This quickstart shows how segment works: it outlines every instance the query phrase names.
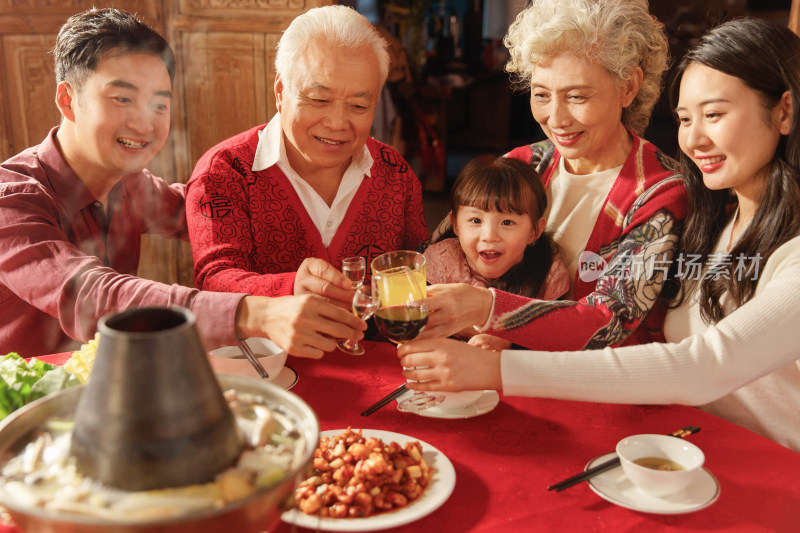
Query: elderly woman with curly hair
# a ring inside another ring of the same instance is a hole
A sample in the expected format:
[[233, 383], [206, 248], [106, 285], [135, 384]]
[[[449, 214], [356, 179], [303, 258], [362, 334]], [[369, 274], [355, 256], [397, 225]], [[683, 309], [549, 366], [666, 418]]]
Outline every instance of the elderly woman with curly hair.
[[[548, 140], [514, 149], [506, 155], [531, 163], [542, 177], [548, 194], [547, 230], [552, 233], [571, 276], [572, 286], [565, 300], [545, 301], [463, 284], [444, 284], [431, 287], [429, 300], [430, 318], [424, 337], [446, 336], [473, 327], [486, 333], [472, 337], [471, 344], [498, 350], [514, 343], [535, 350], [576, 350], [660, 340], [665, 307], [659, 300], [677, 246], [680, 223], [686, 212], [685, 191], [675, 162], [641, 137], [661, 89], [667, 62], [667, 43], [662, 25], [649, 14], [646, 0], [534, 0], [517, 17], [504, 40], [511, 54], [506, 69], [520, 86], [530, 89], [531, 111]], [[434, 242], [448, 234], [450, 220], [445, 220], [434, 235]], [[496, 254], [487, 254], [486, 260], [493, 260]]]

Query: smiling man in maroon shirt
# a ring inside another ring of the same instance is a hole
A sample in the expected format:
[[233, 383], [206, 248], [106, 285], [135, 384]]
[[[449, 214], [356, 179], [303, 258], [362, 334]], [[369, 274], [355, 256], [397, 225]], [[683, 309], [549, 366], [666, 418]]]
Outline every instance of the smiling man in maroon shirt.
[[[183, 184], [168, 184], [144, 169], [164, 144], [169, 132], [175, 62], [172, 50], [160, 35], [124, 11], [113, 9], [91, 10], [72, 16], [60, 30], [54, 51], [57, 83], [56, 102], [63, 120], [41, 143], [0, 164], [0, 354], [12, 351], [28, 356], [69, 350], [93, 337], [99, 317], [132, 307], [180, 305], [192, 310], [208, 348], [236, 342], [236, 337], [267, 336], [294, 355], [318, 357], [335, 347], [335, 338], [359, 336], [366, 325], [344, 309], [314, 294], [277, 298], [257, 297], [231, 293], [209, 293], [178, 285], [167, 285], [135, 277], [143, 232], [171, 238], [187, 238]], [[312, 261], [304, 266], [321, 287], [350, 286], [343, 274]]]

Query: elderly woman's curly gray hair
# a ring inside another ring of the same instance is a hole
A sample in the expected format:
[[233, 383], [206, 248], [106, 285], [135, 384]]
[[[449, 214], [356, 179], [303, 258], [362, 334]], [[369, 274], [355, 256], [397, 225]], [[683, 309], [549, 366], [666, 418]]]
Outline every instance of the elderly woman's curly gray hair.
[[668, 45], [663, 26], [649, 12], [647, 0], [534, 0], [516, 17], [503, 41], [511, 55], [505, 69], [513, 75], [516, 86], [525, 89], [530, 88], [532, 71], [539, 62], [564, 52], [574, 54], [601, 66], [622, 83], [628, 80], [637, 66], [643, 70], [643, 81], [638, 94], [622, 114], [622, 123], [641, 135], [649, 122], [652, 110], [661, 92], [664, 74], [668, 65]]

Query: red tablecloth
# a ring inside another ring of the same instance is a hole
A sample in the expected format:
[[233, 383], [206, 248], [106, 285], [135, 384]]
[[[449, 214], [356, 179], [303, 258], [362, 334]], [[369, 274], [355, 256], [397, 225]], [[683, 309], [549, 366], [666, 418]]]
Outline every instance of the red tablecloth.
[[[367, 353], [361, 358], [334, 352], [317, 361], [290, 357], [287, 363], [299, 373], [299, 381], [291, 391], [303, 398], [317, 413], [323, 431], [348, 427], [395, 431], [426, 441], [441, 450], [454, 464], [457, 479], [453, 494], [441, 508], [415, 523], [388, 531], [441, 532], [605, 531], [618, 532], [707, 531], [724, 532], [799, 532], [800, 526], [800, 455], [756, 434], [694, 408], [681, 406], [632, 406], [504, 397], [494, 411], [472, 419], [450, 420], [426, 418], [397, 411], [394, 402], [366, 418], [359, 413], [403, 382], [393, 344], [367, 342]], [[689, 438], [706, 453], [706, 466], [717, 478], [721, 486], [721, 497], [708, 508], [682, 515], [658, 515], [628, 510], [601, 499], [584, 482], [562, 492], [548, 492], [545, 487], [582, 470], [588, 460], [614, 449], [616, 442], [625, 436], [638, 433], [667, 433], [687, 425], [699, 425], [703, 430]], [[277, 532], [309, 531], [282, 523]]]

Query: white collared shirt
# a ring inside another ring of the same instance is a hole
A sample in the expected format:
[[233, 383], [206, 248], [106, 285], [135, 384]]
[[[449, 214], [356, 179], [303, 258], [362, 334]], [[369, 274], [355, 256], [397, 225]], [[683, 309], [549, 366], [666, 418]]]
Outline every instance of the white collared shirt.
[[335, 198], [330, 207], [320, 196], [289, 164], [285, 146], [285, 141], [280, 122], [280, 114], [276, 113], [267, 126], [259, 132], [259, 139], [252, 168], [255, 173], [277, 164], [287, 177], [322, 238], [323, 244], [327, 248], [345, 216], [348, 208], [363, 179], [371, 176], [370, 170], [374, 162], [366, 145], [355, 154], [342, 179]]

